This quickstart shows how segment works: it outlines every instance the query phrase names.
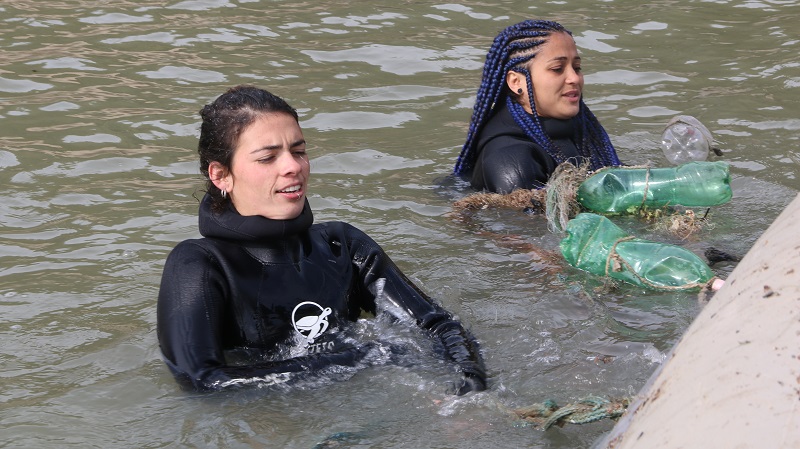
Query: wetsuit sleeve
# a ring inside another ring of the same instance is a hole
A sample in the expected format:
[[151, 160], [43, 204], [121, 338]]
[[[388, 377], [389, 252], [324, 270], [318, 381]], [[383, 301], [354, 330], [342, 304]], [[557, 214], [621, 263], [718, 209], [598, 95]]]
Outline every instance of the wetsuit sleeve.
[[472, 187], [478, 190], [485, 190], [490, 192], [506, 194], [518, 189], [531, 189], [543, 187], [548, 180], [548, 176], [555, 168], [555, 162], [542, 150], [532, 142], [509, 136], [499, 136], [486, 143], [479, 155], [472, 173]]
[[335, 353], [316, 354], [280, 361], [260, 363], [242, 366], [230, 366], [226, 364], [223, 348], [226, 333], [225, 324], [231, 322], [225, 319], [232, 312], [228, 304], [230, 297], [228, 286], [220, 268], [211, 253], [197, 243], [183, 242], [171, 252], [165, 264], [159, 293], [157, 311], [157, 329], [159, 344], [166, 362], [179, 384], [185, 388], [197, 390], [213, 390], [250, 382], [267, 383], [283, 383], [304, 375], [333, 365], [354, 366], [366, 353], [369, 348], [351, 348]]
[[463, 382], [455, 391], [460, 395], [472, 391], [480, 391], [486, 389], [486, 376], [484, 364], [477, 341], [452, 315], [437, 304], [407, 278], [377, 243], [356, 228], [349, 227], [351, 253], [358, 273], [360, 286], [367, 294], [366, 304], [361, 305], [366, 310], [375, 310], [376, 301], [388, 301], [403, 310], [415, 320], [417, 324], [442, 345], [445, 358], [455, 364], [463, 375]]

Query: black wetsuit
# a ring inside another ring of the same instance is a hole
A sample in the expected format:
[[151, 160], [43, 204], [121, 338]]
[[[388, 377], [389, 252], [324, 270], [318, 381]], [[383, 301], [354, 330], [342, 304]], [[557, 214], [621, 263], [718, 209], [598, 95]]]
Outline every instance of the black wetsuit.
[[[485, 388], [485, 371], [477, 343], [463, 326], [410, 282], [377, 244], [364, 233], [346, 223], [334, 222], [312, 225], [313, 217], [307, 202], [301, 215], [292, 220], [272, 220], [258, 216], [242, 217], [231, 206], [221, 214], [213, 213], [207, 196], [201, 203], [199, 215], [200, 232], [205, 238], [182, 241], [170, 254], [165, 265], [158, 299], [157, 328], [160, 347], [168, 365], [181, 385], [198, 390], [218, 389], [258, 379], [277, 380], [336, 366], [354, 366], [368, 353], [371, 344], [360, 344], [342, 336], [363, 311], [374, 313], [385, 306], [405, 312], [443, 346], [445, 357], [457, 366], [465, 378], [458, 394]], [[235, 354], [245, 362], [230, 362]]]
[[[556, 160], [541, 147], [530, 139], [516, 122], [506, 106], [504, 103], [488, 121], [480, 133], [477, 144], [478, 156], [471, 174], [471, 184], [474, 189], [498, 193], [509, 193], [517, 189], [530, 189], [543, 187], [557, 166]], [[573, 120], [540, 119], [546, 133], [559, 148], [564, 158], [577, 165], [582, 158], [575, 144], [576, 134]]]

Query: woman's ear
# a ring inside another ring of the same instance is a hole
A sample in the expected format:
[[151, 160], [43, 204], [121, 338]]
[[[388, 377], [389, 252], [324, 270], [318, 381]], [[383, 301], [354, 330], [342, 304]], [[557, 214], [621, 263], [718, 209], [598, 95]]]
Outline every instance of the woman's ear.
[[220, 163], [216, 161], [211, 161], [208, 168], [209, 177], [213, 184], [222, 191], [230, 192], [232, 189], [232, 181], [229, 170]]
[[532, 114], [531, 98], [528, 96], [532, 94], [528, 92], [526, 76], [521, 73], [514, 71], [508, 71], [506, 75], [506, 83], [512, 94], [512, 98], [521, 105], [527, 113]]
[[506, 83], [511, 92], [516, 95], [520, 95], [527, 90], [526, 81], [525, 77], [520, 73], [515, 71], [509, 70], [506, 75]]

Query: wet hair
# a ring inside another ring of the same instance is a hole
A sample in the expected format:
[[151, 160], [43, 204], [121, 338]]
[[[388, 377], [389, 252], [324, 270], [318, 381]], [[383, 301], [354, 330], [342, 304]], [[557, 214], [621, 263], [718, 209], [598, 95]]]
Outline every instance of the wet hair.
[[[493, 113], [495, 108], [505, 102], [513, 118], [531, 140], [542, 148], [560, 164], [566, 160], [557, 145], [552, 141], [544, 130], [534, 103], [534, 94], [529, 95], [532, 116], [526, 112], [522, 105], [514, 99], [515, 93], [511, 93], [506, 84], [506, 73], [512, 70], [525, 75], [528, 92], [533, 93], [533, 85], [527, 63], [534, 58], [542, 44], [546, 43], [551, 34], [560, 32], [573, 34], [557, 22], [541, 20], [528, 20], [505, 28], [495, 39], [486, 57], [482, 78], [474, 107], [466, 140], [454, 168], [454, 173], [458, 175], [468, 173], [472, 168], [478, 155], [476, 148], [480, 132]], [[603, 167], [621, 164], [606, 132], [581, 98], [579, 104], [579, 111], [575, 118], [579, 141], [577, 147], [582, 156], [590, 160], [592, 171]]]
[[232, 88], [201, 109], [199, 113], [202, 119], [198, 149], [200, 160], [200, 170], [206, 181], [206, 192], [212, 197], [212, 209], [221, 210], [230, 200], [221, 193], [211, 180], [209, 174], [209, 166], [211, 162], [218, 162], [227, 169], [231, 168], [232, 158], [241, 133], [259, 117], [271, 113], [286, 113], [298, 120], [298, 113], [283, 99], [263, 89], [246, 85], [240, 85]]

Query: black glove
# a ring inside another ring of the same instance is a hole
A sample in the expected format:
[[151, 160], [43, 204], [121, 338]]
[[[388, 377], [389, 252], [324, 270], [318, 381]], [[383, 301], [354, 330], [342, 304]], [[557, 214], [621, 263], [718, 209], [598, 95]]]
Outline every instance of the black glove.
[[486, 390], [486, 380], [484, 376], [476, 373], [465, 373], [460, 386], [457, 387], [455, 393], [457, 396], [461, 396], [472, 391], [478, 392]]

